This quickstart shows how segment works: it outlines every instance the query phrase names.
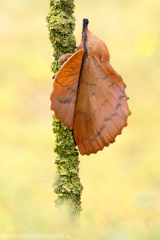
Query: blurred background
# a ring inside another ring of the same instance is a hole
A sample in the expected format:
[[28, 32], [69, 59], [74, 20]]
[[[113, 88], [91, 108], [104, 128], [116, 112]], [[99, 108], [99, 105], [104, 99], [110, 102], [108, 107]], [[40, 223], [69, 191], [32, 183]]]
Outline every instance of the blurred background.
[[0, 233], [70, 233], [73, 239], [82, 239], [132, 240], [160, 240], [160, 132], [159, 128], [160, 118], [160, 20], [160, 0], [154, 0], [114, 0], [110, 1], [102, 0], [75, 0], [75, 13], [76, 21], [75, 34], [78, 46], [80, 42], [83, 18], [89, 18], [89, 30], [105, 42], [110, 52], [111, 58], [111, 65], [122, 76], [127, 87], [126, 92], [130, 99], [128, 103], [132, 113], [128, 120], [128, 126], [122, 130], [122, 135], [116, 137], [116, 142], [98, 153], [87, 156], [80, 156], [80, 178], [84, 187], [82, 198], [81, 230], [72, 229], [64, 215], [55, 209], [54, 204], [56, 197], [52, 187], [53, 180], [56, 170], [54, 162], [55, 156], [53, 149], [55, 143], [52, 131], [52, 115], [49, 98], [52, 90], [52, 78], [53, 74], [50, 69], [53, 51], [48, 35], [46, 16], [49, 11], [49, 0], [0, 0], [0, 7], [0, 153]]

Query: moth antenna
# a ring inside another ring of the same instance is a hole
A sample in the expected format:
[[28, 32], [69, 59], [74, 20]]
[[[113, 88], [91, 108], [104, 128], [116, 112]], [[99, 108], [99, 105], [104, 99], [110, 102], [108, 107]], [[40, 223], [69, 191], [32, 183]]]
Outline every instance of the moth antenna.
[[87, 39], [88, 38], [86, 30], [88, 25], [89, 21], [88, 19], [83, 19], [83, 29], [84, 41], [84, 45], [86, 54], [88, 57], [88, 54], [86, 45]]
[[86, 54], [88, 57], [88, 53], [87, 49], [86, 44], [88, 37], [86, 33], [86, 36], [84, 38], [84, 45]]
[[58, 57], [54, 54], [53, 55], [55, 58], [56, 59], [58, 60], [60, 58]]

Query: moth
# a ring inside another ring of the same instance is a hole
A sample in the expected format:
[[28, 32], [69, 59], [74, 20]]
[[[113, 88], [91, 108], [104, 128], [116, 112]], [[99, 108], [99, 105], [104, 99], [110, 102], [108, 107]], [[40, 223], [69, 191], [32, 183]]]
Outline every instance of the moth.
[[53, 85], [53, 90], [50, 97], [51, 103], [51, 110], [54, 110], [56, 118], [61, 120], [62, 124], [67, 126], [73, 130], [74, 138], [81, 155], [95, 153], [111, 143], [115, 141], [116, 136], [121, 133], [122, 129], [127, 125], [127, 117], [131, 114], [127, 102], [128, 98], [124, 90], [126, 86], [123, 81], [121, 76], [110, 66], [110, 55], [106, 44], [96, 36], [93, 35], [88, 29], [88, 19], [83, 19], [83, 26], [81, 43], [74, 54], [68, 53], [59, 58], [59, 62], [65, 61], [56, 76]]

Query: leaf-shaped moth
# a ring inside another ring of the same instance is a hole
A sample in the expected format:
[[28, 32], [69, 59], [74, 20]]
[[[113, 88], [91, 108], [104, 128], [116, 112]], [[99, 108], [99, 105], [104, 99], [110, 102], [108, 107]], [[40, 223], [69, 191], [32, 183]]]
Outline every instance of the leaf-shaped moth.
[[119, 134], [121, 134], [122, 128], [127, 125], [127, 117], [131, 114], [127, 102], [128, 98], [124, 90], [126, 86], [123, 81], [121, 76], [110, 66], [110, 55], [106, 44], [96, 36], [93, 35], [88, 29], [88, 19], [83, 19], [83, 26], [81, 43], [74, 54], [67, 53], [59, 58], [59, 62], [66, 60], [56, 75], [53, 85], [53, 91], [50, 96], [51, 102], [51, 109], [54, 110], [56, 118], [61, 120], [62, 124], [66, 125], [71, 129], [73, 129], [74, 138], [82, 155], [87, 154], [95, 153], [111, 143], [115, 141], [115, 137]]

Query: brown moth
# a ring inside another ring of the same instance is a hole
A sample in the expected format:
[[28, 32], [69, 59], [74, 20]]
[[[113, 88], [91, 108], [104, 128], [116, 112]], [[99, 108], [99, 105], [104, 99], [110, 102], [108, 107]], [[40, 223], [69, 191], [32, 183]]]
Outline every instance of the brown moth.
[[122, 128], [127, 125], [127, 117], [131, 114], [127, 102], [128, 98], [124, 90], [126, 86], [123, 81], [121, 76], [112, 68], [109, 61], [110, 59], [110, 55], [107, 47], [104, 42], [97, 37], [91, 34], [91, 33], [88, 29], [88, 19], [84, 19], [83, 22], [82, 41], [76, 52], [73, 54], [68, 53], [59, 58], [59, 62], [67, 60], [60, 69], [55, 78], [53, 86], [53, 91], [50, 97], [51, 101], [51, 109], [55, 111], [55, 117], [61, 120], [62, 124], [66, 125], [71, 129], [73, 129], [74, 138], [82, 155], [87, 154], [95, 153], [111, 143], [115, 141], [115, 137], [119, 134], [121, 134]]

